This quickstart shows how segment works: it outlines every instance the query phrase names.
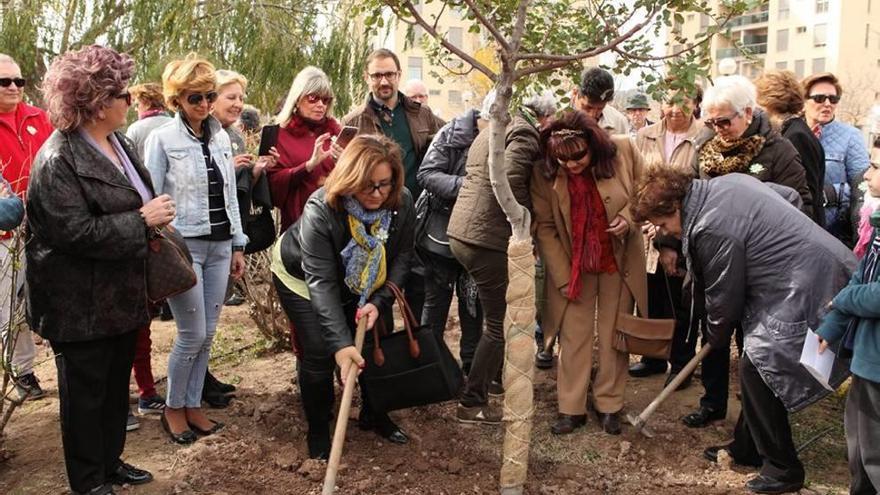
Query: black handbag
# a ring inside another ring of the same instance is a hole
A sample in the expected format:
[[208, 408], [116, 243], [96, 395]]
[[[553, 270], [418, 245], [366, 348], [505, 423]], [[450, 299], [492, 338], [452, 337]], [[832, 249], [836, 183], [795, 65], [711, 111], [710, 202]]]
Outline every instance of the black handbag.
[[367, 363], [360, 380], [372, 408], [377, 411], [390, 411], [457, 399], [463, 385], [463, 377], [461, 369], [447, 346], [428, 330], [419, 328], [415, 323], [415, 319], [400, 289], [392, 283], [385, 283], [394, 294], [404, 321], [404, 330], [379, 337], [378, 325], [374, 326], [372, 339], [365, 339], [362, 354]]
[[433, 195], [424, 190], [418, 199], [415, 206], [416, 212], [416, 221], [415, 242], [418, 249], [428, 253], [450, 259], [455, 259], [449, 246], [449, 239], [447, 233], [448, 226], [451, 214], [451, 208]]
[[270, 208], [262, 207], [252, 207], [252, 213], [244, 222], [243, 229], [249, 240], [245, 248], [245, 254], [251, 254], [259, 252], [269, 248], [274, 244], [276, 237], [276, 227], [274, 218], [272, 216]]

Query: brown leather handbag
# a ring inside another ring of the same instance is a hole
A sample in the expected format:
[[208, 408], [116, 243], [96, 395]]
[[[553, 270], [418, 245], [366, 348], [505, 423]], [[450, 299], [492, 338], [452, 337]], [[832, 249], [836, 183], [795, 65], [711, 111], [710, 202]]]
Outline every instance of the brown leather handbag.
[[668, 359], [671, 351], [671, 346], [675, 325], [675, 319], [651, 319], [638, 317], [628, 313], [618, 313], [617, 321], [612, 345], [617, 351], [653, 358]]
[[169, 224], [161, 229], [157, 228], [152, 230], [148, 242], [148, 251], [146, 265], [147, 295], [151, 303], [155, 303], [186, 291], [195, 286], [197, 282], [196, 275], [192, 266], [192, 257], [181, 234]]

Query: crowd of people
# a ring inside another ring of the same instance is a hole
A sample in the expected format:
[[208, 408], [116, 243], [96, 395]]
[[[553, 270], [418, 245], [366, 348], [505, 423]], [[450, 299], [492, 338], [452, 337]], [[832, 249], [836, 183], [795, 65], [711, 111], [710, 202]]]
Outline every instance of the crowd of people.
[[[127, 431], [138, 427], [127, 401], [132, 368], [139, 391], [138, 414], [157, 414], [170, 440], [186, 446], [225, 427], [206, 413], [203, 404], [224, 408], [235, 389], [207, 370], [220, 312], [246, 269], [245, 253], [270, 249], [272, 280], [289, 323], [310, 458], [329, 458], [336, 367], [343, 377], [366, 362], [353, 343], [356, 322], [390, 329], [397, 285], [420, 325], [443, 343], [454, 294], [461, 324], [459, 363], [466, 378], [454, 415], [459, 422], [499, 425], [504, 414], [489, 398], [502, 394], [509, 227], [489, 176], [489, 113], [495, 95], [447, 123], [432, 113], [425, 85], [416, 79], [401, 85], [401, 64], [392, 50], [375, 49], [362, 64], [367, 99], [344, 117], [334, 118], [332, 82], [319, 67], [306, 67], [297, 74], [271, 123], [278, 126], [277, 142], [261, 157], [253, 152], [260, 121], [245, 105], [248, 80], [233, 70], [219, 69], [195, 53], [167, 64], [160, 80], [133, 85], [134, 61], [127, 55], [95, 44], [57, 56], [40, 83], [45, 110], [23, 103], [25, 80], [13, 58], [0, 54], [0, 230], [0, 290], [11, 305], [0, 310], [4, 354], [21, 400], [45, 396], [33, 371], [34, 331], [48, 341], [56, 356], [63, 448], [69, 483], [74, 493], [110, 494], [114, 485], [148, 483], [153, 475], [121, 460]], [[727, 417], [732, 336], [737, 348], [742, 407], [732, 442], [703, 452], [713, 462], [725, 450], [735, 463], [760, 469], [746, 487], [755, 493], [784, 493], [802, 488], [806, 476], [793, 442], [788, 416], [829, 393], [798, 361], [808, 330], [817, 331], [820, 353], [830, 347], [838, 356], [830, 381], [835, 387], [853, 373], [845, 417], [853, 494], [877, 493], [880, 486], [880, 452], [873, 442], [880, 430], [880, 341], [877, 333], [879, 231], [880, 155], [872, 161], [859, 130], [834, 118], [844, 90], [833, 73], [814, 74], [799, 82], [790, 71], [769, 71], [753, 82], [739, 75], [716, 78], [708, 88], [672, 89], [655, 105], [641, 92], [628, 98], [621, 113], [612, 106], [615, 84], [612, 73], [596, 67], [584, 69], [565, 109], [550, 92], [517, 96], [504, 137], [504, 170], [516, 201], [530, 210], [537, 260], [537, 366], [551, 368], [557, 346], [557, 418], [548, 428], [560, 436], [586, 426], [590, 410], [604, 433], [619, 435], [628, 379], [668, 373], [668, 385], [695, 355], [698, 341], [712, 348], [702, 363], [703, 396], [697, 410], [681, 418], [686, 427], [701, 428]], [[155, 304], [148, 302], [146, 268], [151, 239], [169, 224], [182, 236], [195, 274], [195, 286]], [[644, 358], [634, 363], [614, 344], [621, 314], [676, 321], [668, 359]], [[165, 397], [156, 391], [151, 366], [150, 320], [159, 315], [176, 323]], [[399, 445], [410, 438], [362, 389], [358, 426]], [[27, 305], [27, 323], [13, 333], [14, 312]], [[133, 104], [139, 118], [122, 132]], [[277, 209], [281, 230], [275, 231], [271, 210]], [[336, 140], [350, 127], [355, 137]]]

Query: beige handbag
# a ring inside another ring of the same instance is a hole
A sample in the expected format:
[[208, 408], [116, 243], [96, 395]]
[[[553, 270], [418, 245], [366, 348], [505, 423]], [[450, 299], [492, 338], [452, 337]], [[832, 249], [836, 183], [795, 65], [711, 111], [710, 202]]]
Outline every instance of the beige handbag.
[[660, 359], [668, 359], [671, 351], [671, 345], [675, 327], [675, 319], [655, 319], [643, 318], [625, 313], [618, 313], [617, 321], [614, 333], [613, 346], [617, 351]]

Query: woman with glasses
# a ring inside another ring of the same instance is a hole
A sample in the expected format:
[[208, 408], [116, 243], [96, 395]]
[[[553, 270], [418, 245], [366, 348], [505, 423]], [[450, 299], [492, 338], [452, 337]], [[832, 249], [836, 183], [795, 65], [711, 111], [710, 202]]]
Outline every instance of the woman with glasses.
[[175, 218], [175, 204], [166, 193], [155, 197], [149, 173], [141, 164], [134, 144], [118, 130], [125, 124], [132, 97], [126, 90], [135, 68], [131, 57], [94, 44], [56, 57], [45, 76], [42, 88], [51, 122], [57, 129], [43, 145], [31, 173], [27, 204], [27, 280], [30, 317], [35, 330], [52, 345], [58, 376], [62, 440], [69, 484], [74, 494], [113, 494], [112, 485], [149, 483], [153, 476], [120, 460], [125, 445], [128, 408], [128, 389], [138, 332], [149, 324], [145, 264], [150, 230], [167, 224]]
[[[384, 136], [362, 135], [354, 138], [347, 146], [321, 188], [308, 199], [300, 219], [283, 234], [273, 265], [273, 279], [286, 313], [297, 329], [302, 348], [298, 364], [298, 379], [308, 426], [307, 440], [310, 457], [327, 459], [330, 449], [330, 425], [334, 400], [333, 381], [334, 366], [338, 365], [345, 378], [351, 366], [363, 366], [364, 360], [352, 343], [356, 320], [367, 317], [367, 329], [372, 328], [378, 318], [389, 318], [394, 299], [385, 282], [392, 282], [402, 288], [414, 256], [415, 215], [412, 198], [405, 188], [400, 147]], [[371, 410], [369, 396], [364, 396], [359, 421], [360, 429], [372, 429], [392, 443], [405, 444], [409, 437], [382, 411]]]
[[218, 431], [224, 424], [209, 419], [200, 408], [210, 349], [225, 296], [229, 275], [238, 280], [243, 274], [245, 267], [243, 251], [247, 241], [240, 220], [230, 139], [219, 121], [209, 113], [217, 98], [215, 69], [210, 63], [194, 54], [169, 63], [163, 73], [163, 92], [169, 107], [177, 112], [174, 120], [153, 131], [145, 143], [145, 160], [157, 192], [169, 194], [178, 204], [178, 213], [174, 225], [183, 236], [191, 253], [198, 282], [192, 289], [168, 299], [179, 331], [169, 358], [167, 397], [162, 423], [172, 440], [187, 445], [197, 440], [196, 433], [207, 435]]
[[275, 119], [280, 128], [276, 147], [279, 155], [276, 166], [267, 169], [273, 203], [281, 211], [281, 228], [283, 232], [299, 218], [310, 195], [322, 185], [334, 167], [335, 161], [343, 150], [332, 141], [342, 128], [331, 115], [333, 96], [330, 80], [322, 70], [309, 66], [300, 71], [295, 77], [281, 111]]

